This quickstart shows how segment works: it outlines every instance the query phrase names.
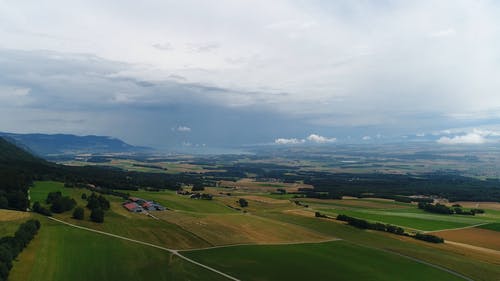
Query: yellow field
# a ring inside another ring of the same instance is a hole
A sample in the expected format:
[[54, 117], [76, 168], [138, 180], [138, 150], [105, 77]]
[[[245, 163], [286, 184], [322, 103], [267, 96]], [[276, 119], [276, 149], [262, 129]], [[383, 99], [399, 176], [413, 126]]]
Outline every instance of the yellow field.
[[334, 238], [332, 237], [323, 235], [302, 227], [290, 224], [256, 216], [249, 214], [211, 214], [203, 216], [194, 216], [190, 214], [179, 212], [171, 212], [167, 211], [156, 214], [160, 219], [179, 225], [184, 229], [197, 235], [206, 241], [213, 245], [241, 244], [242, 243], [277, 243], [290, 242], [313, 241], [322, 241]]
[[13, 221], [26, 219], [30, 217], [30, 213], [17, 211], [7, 210], [0, 209], [0, 221], [4, 222], [9, 221]]
[[467, 202], [462, 201], [458, 202], [448, 203], [447, 205], [459, 204], [464, 207], [467, 208], [479, 208], [483, 209], [500, 210], [500, 203], [498, 202]]
[[403, 208], [408, 208], [408, 205], [399, 204], [392, 200], [377, 201], [369, 199], [344, 199], [340, 200], [334, 199], [320, 199], [308, 198], [306, 199], [300, 199], [301, 202], [308, 202], [322, 204], [332, 204], [344, 206], [349, 207], [361, 207], [377, 209]]
[[467, 229], [451, 230], [432, 233], [451, 241], [467, 244], [480, 247], [489, 248], [495, 250], [500, 251], [500, 236], [499, 232], [485, 229], [477, 228], [465, 228]]
[[285, 189], [290, 192], [294, 192], [301, 188], [314, 188], [310, 185], [298, 183], [269, 182], [258, 182], [253, 179], [248, 178], [244, 178], [235, 182], [229, 181], [221, 181], [220, 184], [221, 187], [233, 188], [239, 191], [252, 192], [273, 192], [277, 190], [275, 189], [281, 188]]

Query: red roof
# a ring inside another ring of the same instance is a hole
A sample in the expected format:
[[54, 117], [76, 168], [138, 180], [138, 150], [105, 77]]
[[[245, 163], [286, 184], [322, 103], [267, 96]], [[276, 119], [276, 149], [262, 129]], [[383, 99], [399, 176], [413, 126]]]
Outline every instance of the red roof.
[[151, 202], [144, 202], [142, 205], [142, 207], [147, 207], [151, 206]]
[[137, 204], [133, 202], [128, 202], [130, 203], [127, 203], [123, 205], [126, 209], [131, 210], [135, 209], [135, 207], [136, 209], [138, 205]]
[[134, 201], [134, 202], [139, 200], [141, 198], [133, 197], [129, 197], [129, 200]]

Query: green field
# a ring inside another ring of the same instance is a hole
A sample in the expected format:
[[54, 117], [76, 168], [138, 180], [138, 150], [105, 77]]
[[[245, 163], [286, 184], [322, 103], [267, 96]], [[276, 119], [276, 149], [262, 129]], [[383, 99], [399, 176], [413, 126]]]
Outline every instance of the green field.
[[[478, 226], [478, 228], [480, 228], [496, 231], [500, 231], [500, 223], [489, 223], [491, 224], [487, 224]], [[499, 238], [500, 240], [500, 237]]]
[[[83, 222], [71, 219], [71, 212], [54, 215], [60, 219], [75, 224], [174, 249], [185, 249], [193, 258], [244, 280], [333, 280], [365, 280], [385, 280], [401, 280], [401, 272], [410, 272], [408, 279], [420, 272], [428, 280], [451, 280], [447, 273], [384, 251], [403, 254], [456, 271], [477, 280], [494, 280], [500, 273], [499, 260], [455, 248], [451, 245], [443, 244], [437, 245], [387, 233], [363, 230], [332, 220], [313, 217], [315, 209], [333, 215], [341, 211], [346, 214], [371, 220], [424, 229], [457, 227], [485, 222], [499, 222], [497, 214], [488, 212], [483, 216], [449, 216], [426, 213], [411, 205], [402, 205], [391, 202], [366, 199], [360, 200], [348, 200], [309, 202], [310, 208], [299, 207], [288, 201], [271, 203], [250, 198], [246, 213], [225, 206], [234, 203], [238, 196], [216, 197], [210, 201], [191, 199], [171, 191], [152, 192], [136, 190], [132, 195], [159, 202], [172, 210], [156, 213], [158, 220], [140, 214], [130, 213], [121, 206], [123, 199], [115, 196], [106, 196], [111, 203], [111, 210], [106, 212], [104, 224], [89, 222], [87, 209]], [[45, 220], [40, 236], [33, 241], [34, 249], [24, 252], [15, 266], [11, 280], [83, 280], [83, 271], [71, 257], [66, 261], [65, 256], [75, 252], [81, 252], [82, 263], [85, 267], [97, 270], [97, 280], [143, 280], [147, 279], [166, 280], [211, 280], [209, 275], [196, 266], [172, 256], [167, 252], [118, 239], [76, 229], [49, 221], [37, 215], [40, 219]], [[63, 184], [55, 182], [36, 182], [30, 193], [33, 199], [44, 201], [49, 191], [59, 191], [76, 199], [80, 206], [86, 203], [81, 198], [82, 193], [90, 194], [90, 190], [64, 188]], [[243, 246], [194, 251], [189, 250], [213, 246], [246, 243], [273, 243], [325, 241], [334, 238], [346, 240], [329, 243], [280, 246]], [[56, 269], [51, 264], [62, 264], [68, 271]], [[50, 275], [48, 279], [37, 279], [33, 276]], [[48, 249], [55, 249], [54, 253], [48, 253]], [[96, 253], [107, 258], [95, 257]], [[100, 269], [96, 263], [105, 267]], [[361, 269], [356, 272], [361, 263]], [[221, 276], [211, 276], [216, 279]]]
[[39, 182], [35, 182], [32, 188], [31, 187], [29, 192], [30, 196], [30, 202], [32, 203], [37, 202], [44, 203], [48, 193], [50, 192], [61, 191], [61, 193], [65, 196], [70, 195], [68, 194], [74, 190], [72, 189], [68, 189], [64, 188], [64, 184], [59, 182], [45, 181], [37, 181]]
[[385, 233], [381, 232], [361, 230], [348, 225], [334, 222], [330, 220], [311, 217], [298, 216], [287, 214], [267, 212], [259, 215], [293, 224], [313, 230], [326, 235], [330, 235], [360, 245], [394, 252], [417, 258], [431, 263], [440, 265], [453, 270], [467, 276], [471, 277], [475, 280], [485, 280], [483, 281], [495, 280], [500, 274], [500, 267], [496, 264], [500, 263], [500, 259], [493, 260], [482, 255], [474, 255], [473, 259], [469, 255], [471, 251], [455, 252], [457, 249], [447, 245], [437, 245], [430, 243], [420, 242], [413, 239]]
[[243, 280], [370, 280], [374, 281], [379, 280], [389, 281], [394, 280], [463, 280], [463, 279], [440, 270], [399, 256], [351, 244], [344, 241], [336, 241], [327, 243], [288, 245], [258, 246], [246, 246], [230, 247], [196, 251], [184, 252], [187, 256], [205, 264], [207, 264]]
[[31, 280], [35, 281], [100, 280], [115, 280], [119, 281], [126, 280], [225, 280], [218, 275], [193, 264], [172, 256], [168, 252], [142, 245], [74, 228], [54, 222], [49, 221], [41, 216], [42, 226], [37, 236], [21, 254], [15, 263], [9, 279], [11, 281], [24, 281]]
[[201, 200], [191, 199], [187, 196], [178, 195], [175, 191], [161, 191], [157, 192], [139, 191], [130, 191], [131, 196], [140, 197], [145, 199], [157, 201], [158, 202], [170, 209], [174, 209], [180, 211], [192, 212], [207, 213], [235, 213], [234, 210], [215, 200]]
[[492, 221], [491, 219], [485, 217], [477, 216], [453, 215], [430, 214], [416, 208], [383, 210], [365, 209], [347, 209], [321, 208], [320, 211], [329, 214], [342, 214], [375, 222], [379, 222], [392, 224], [412, 229], [423, 231], [433, 231], [454, 228], [459, 228]]
[[[85, 209], [85, 221], [79, 221], [71, 218], [71, 212], [67, 212], [62, 214], [54, 214], [55, 217], [62, 219], [71, 223], [127, 237], [174, 248], [181, 248], [204, 247], [212, 245], [192, 233], [185, 230], [175, 224], [164, 221], [154, 220], [142, 214], [134, 214], [127, 211], [121, 206], [123, 199], [115, 196], [105, 196], [111, 203], [111, 209], [105, 212], [104, 224], [99, 224], [89, 221], [90, 210]], [[81, 199], [82, 193], [91, 194], [89, 190], [85, 189], [65, 188], [63, 184], [58, 182], [35, 182], [34, 187], [30, 189], [30, 194], [34, 195], [31, 197], [44, 202], [49, 192], [60, 191], [65, 195], [72, 197], [82, 206], [86, 206], [86, 201]], [[137, 192], [147, 199], [156, 199], [155, 195], [163, 194], [165, 192], [151, 192], [147, 193]], [[203, 203], [208, 201], [185, 199], [172, 192], [169, 196], [179, 200], [188, 200], [192, 204], [199, 202]]]

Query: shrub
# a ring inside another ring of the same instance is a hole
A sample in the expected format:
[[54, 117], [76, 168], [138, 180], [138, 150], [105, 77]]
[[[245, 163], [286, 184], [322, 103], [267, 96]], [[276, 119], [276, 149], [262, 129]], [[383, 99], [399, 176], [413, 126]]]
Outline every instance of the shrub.
[[247, 199], [241, 198], [237, 201], [241, 207], [247, 207], [248, 205], [248, 201], [246, 200]]
[[413, 237], [416, 239], [428, 242], [435, 243], [443, 243], [444, 241], [444, 239], [440, 237], [434, 235], [418, 233]]
[[84, 218], [84, 209], [82, 207], [78, 207], [74, 209], [73, 214], [73, 218], [80, 220], [83, 220]]
[[90, 219], [95, 222], [99, 223], [103, 223], [104, 221], [104, 211], [100, 208], [96, 208], [91, 210]]
[[76, 206], [76, 201], [68, 196], [63, 196], [65, 197], [59, 197], [53, 200], [52, 203], [51, 207], [51, 211], [55, 213], [64, 213], [62, 212], [68, 211], [72, 209]]
[[51, 216], [52, 215], [51, 211], [42, 206], [41, 205], [37, 200], [33, 205], [33, 211], [40, 214], [47, 216]]

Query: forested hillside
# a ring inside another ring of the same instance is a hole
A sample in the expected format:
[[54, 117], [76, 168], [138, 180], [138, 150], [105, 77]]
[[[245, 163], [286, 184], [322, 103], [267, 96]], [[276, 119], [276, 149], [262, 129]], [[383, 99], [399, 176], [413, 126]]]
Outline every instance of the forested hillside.
[[34, 180], [56, 180], [64, 182], [71, 186], [86, 186], [86, 184], [91, 184], [103, 189], [111, 189], [134, 190], [139, 188], [168, 189], [176, 189], [183, 184], [198, 184], [203, 180], [199, 175], [189, 174], [179, 174], [175, 175], [155, 173], [151, 173], [129, 172], [118, 169], [103, 167], [94, 167], [90, 166], [80, 167], [63, 166], [49, 162], [35, 156], [0, 137], [0, 208], [7, 208], [19, 210], [25, 210], [29, 207], [29, 203], [27, 191]]
[[27, 208], [29, 204], [27, 197], [27, 190], [33, 179], [38, 175], [48, 173], [53, 169], [53, 165], [43, 160], [32, 155], [2, 138], [0, 138], [0, 208], [9, 208], [23, 210]]

